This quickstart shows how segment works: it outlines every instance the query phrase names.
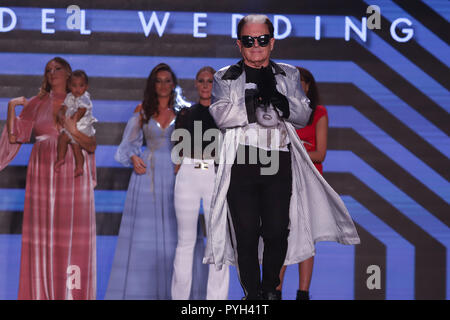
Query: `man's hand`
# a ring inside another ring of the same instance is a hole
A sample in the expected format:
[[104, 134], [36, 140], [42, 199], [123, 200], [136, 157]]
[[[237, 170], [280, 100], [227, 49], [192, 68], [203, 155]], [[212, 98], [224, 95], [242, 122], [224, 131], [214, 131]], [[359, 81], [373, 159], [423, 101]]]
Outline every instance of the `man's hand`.
[[271, 104], [281, 112], [281, 117], [285, 118], [289, 118], [290, 112], [289, 107], [289, 103], [286, 97], [277, 90], [276, 85], [276, 80], [271, 68], [270, 66], [262, 70], [261, 75], [261, 80], [258, 85], [260, 96], [260, 102], [265, 105]]
[[274, 92], [277, 92], [276, 87], [276, 82], [275, 77], [272, 71], [272, 69], [270, 66], [262, 69], [264, 70], [261, 73], [261, 78], [258, 84], [258, 89], [262, 104], [267, 105], [269, 105], [271, 97], [273, 96]]
[[282, 94], [276, 90], [273, 94], [270, 100], [273, 106], [280, 110], [282, 114], [281, 117], [285, 118], [285, 119], [289, 118], [290, 112], [289, 107], [289, 103], [286, 97]]

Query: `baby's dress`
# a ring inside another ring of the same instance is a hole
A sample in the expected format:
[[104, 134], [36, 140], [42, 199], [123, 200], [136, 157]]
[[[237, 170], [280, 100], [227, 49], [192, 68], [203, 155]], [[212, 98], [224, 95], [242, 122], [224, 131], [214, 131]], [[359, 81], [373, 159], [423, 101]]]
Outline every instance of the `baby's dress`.
[[[67, 106], [66, 115], [65, 113], [66, 118], [70, 117], [80, 108], [86, 108], [86, 111], [82, 118], [77, 122], [77, 130], [90, 137], [95, 135], [95, 130], [93, 124], [98, 121], [93, 115], [92, 111], [93, 107], [92, 103], [90, 99], [90, 95], [87, 91], [79, 97], [75, 97], [72, 93], [68, 93], [64, 101], [64, 105]], [[72, 139], [72, 143], [76, 143], [68, 131], [63, 128], [60, 132], [64, 132]]]

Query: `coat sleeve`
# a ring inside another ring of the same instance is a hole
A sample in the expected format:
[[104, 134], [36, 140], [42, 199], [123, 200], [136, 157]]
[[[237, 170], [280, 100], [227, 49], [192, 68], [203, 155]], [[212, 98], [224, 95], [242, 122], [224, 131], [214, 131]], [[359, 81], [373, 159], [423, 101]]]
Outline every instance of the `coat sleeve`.
[[302, 89], [300, 79], [300, 73], [297, 69], [294, 74], [292, 79], [289, 79], [288, 90], [287, 98], [289, 103], [289, 110], [290, 112], [289, 117], [286, 121], [290, 122], [296, 130], [302, 128], [306, 126], [310, 117], [312, 110], [309, 105], [310, 101], [305, 95]]
[[[232, 81], [238, 81], [236, 80], [222, 80], [221, 77], [223, 73], [221, 72], [216, 72], [213, 83], [212, 96], [212, 103], [209, 109], [210, 113], [219, 129], [226, 129], [238, 127], [242, 127], [248, 124], [248, 122], [245, 105], [245, 100], [244, 96], [231, 91], [231, 87]], [[239, 96], [243, 97], [239, 98]]]

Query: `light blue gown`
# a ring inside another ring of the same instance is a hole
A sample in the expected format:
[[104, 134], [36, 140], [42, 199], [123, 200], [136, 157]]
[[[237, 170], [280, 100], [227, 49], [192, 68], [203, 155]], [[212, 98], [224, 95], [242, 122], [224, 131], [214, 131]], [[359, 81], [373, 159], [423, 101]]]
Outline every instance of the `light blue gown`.
[[[135, 113], [128, 122], [120, 145], [115, 156], [116, 160], [126, 166], [132, 166], [130, 156], [137, 155], [143, 159], [147, 166], [145, 175], [138, 175], [133, 171], [129, 184], [115, 254], [105, 298], [117, 300], [124, 299], [171, 299], [171, 284], [174, 258], [177, 242], [177, 225], [174, 207], [174, 185], [175, 181], [174, 166], [171, 160], [171, 150], [173, 145], [170, 138], [174, 128], [174, 120], [166, 129], [162, 129], [157, 121], [152, 119], [141, 128], [139, 114]], [[205, 299], [208, 270], [201, 262], [204, 251], [203, 236], [199, 231], [194, 260], [194, 275], [191, 299]], [[145, 136], [146, 148], [142, 148]]]

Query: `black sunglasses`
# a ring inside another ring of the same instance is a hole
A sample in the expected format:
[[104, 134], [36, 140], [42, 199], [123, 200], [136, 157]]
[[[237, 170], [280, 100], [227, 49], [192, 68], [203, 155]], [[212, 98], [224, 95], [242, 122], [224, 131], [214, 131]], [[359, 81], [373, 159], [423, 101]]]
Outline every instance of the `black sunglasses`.
[[245, 48], [250, 48], [254, 46], [256, 39], [258, 42], [260, 47], [265, 47], [268, 45], [271, 38], [272, 37], [268, 34], [264, 34], [257, 37], [253, 37], [246, 35], [240, 37], [239, 39]]

